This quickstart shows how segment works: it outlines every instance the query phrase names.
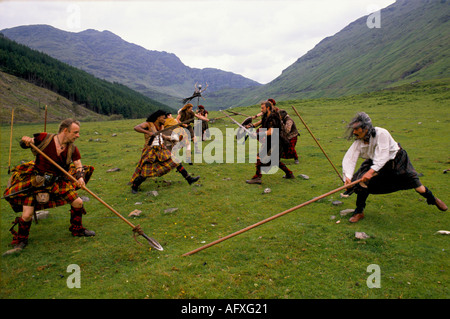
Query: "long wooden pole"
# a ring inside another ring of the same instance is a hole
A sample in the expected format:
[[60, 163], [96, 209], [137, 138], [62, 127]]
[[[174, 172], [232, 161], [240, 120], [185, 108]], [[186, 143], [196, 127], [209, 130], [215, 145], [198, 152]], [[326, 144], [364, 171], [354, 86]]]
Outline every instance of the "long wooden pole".
[[297, 111], [293, 105], [292, 107], [293, 109], [304, 125], [305, 127], [308, 131], [317, 144], [336, 172], [339, 177], [342, 182], [343, 180], [342, 175], [339, 173], [334, 164], [333, 164], [328, 156], [320, 144], [303, 119]]
[[[125, 218], [118, 212], [103, 200], [100, 197], [90, 190], [84, 185], [80, 187], [86, 191], [95, 198], [101, 203], [115, 214], [126, 223], [135, 230], [138, 228], [132, 223]], [[78, 182], [75, 178], [59, 165], [44, 153], [32, 143], [29, 145], [37, 152], [44, 157], [54, 165], [62, 172], [71, 180], [76, 183]], [[154, 247], [159, 250], [163, 250], [163, 248], [153, 239], [141, 232], [139, 235], [141, 235], [148, 240], [150, 244]]]
[[47, 105], [45, 105], [45, 109], [44, 120], [44, 132], [46, 132], [47, 120]]
[[314, 198], [308, 201], [277, 214], [245, 228], [224, 237], [210, 243], [187, 253], [183, 254], [183, 256], [187, 256], [195, 253], [207, 248], [215, 245], [221, 242], [245, 232], [282, 216], [312, 203], [330, 195], [344, 189], [352, 186], [362, 181], [362, 178], [347, 185], [345, 185], [331, 191]]
[[8, 169], [8, 174], [10, 174], [11, 160], [11, 155], [12, 143], [13, 131], [14, 113], [14, 109], [12, 109], [11, 118], [10, 138], [9, 152]]

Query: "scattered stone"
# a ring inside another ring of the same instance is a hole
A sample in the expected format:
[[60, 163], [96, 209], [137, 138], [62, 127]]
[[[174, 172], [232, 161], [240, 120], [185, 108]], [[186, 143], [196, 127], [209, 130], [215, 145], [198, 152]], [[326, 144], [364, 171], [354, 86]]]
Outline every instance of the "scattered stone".
[[139, 215], [143, 212], [141, 210], [137, 210], [137, 209], [133, 211], [127, 216], [132, 217], [136, 217], [141, 216]]
[[271, 189], [269, 188], [265, 188], [262, 194], [266, 194], [271, 193]]
[[445, 169], [443, 172], [443, 174], [446, 174], [449, 170], [450, 172], [450, 169]]
[[223, 180], [231, 180], [231, 178], [227, 177], [228, 178], [223, 178]]
[[309, 176], [304, 174], [301, 174], [297, 176], [305, 180], [309, 180], [310, 177]]
[[172, 213], [178, 210], [178, 208], [170, 208], [163, 211], [165, 212], [163, 213], [167, 214]]
[[435, 233], [437, 234], [446, 235], [450, 235], [450, 231], [442, 230], [440, 230]]
[[340, 201], [335, 200], [337, 201], [332, 201], [332, 205], [337, 206], [341, 205], [344, 203]]
[[349, 214], [349, 213], [353, 213], [354, 211], [354, 209], [346, 209], [341, 211], [340, 212], [340, 216], [345, 216]]
[[117, 135], [118, 134], [114, 133], [113, 132], [112, 137], [116, 137]]
[[112, 168], [107, 170], [106, 172], [115, 172], [120, 171], [120, 168], [119, 168], [115, 167], [117, 168]]
[[136, 202], [135, 205], [142, 205], [142, 202]]
[[150, 191], [146, 193], [148, 195], [146, 196], [151, 196], [151, 195], [155, 197], [159, 195], [160, 194], [156, 191]]
[[360, 239], [366, 239], [371, 237], [364, 232], [355, 232], [355, 238]]
[[337, 216], [333, 215], [329, 218], [332, 220], [336, 219], [336, 217]]

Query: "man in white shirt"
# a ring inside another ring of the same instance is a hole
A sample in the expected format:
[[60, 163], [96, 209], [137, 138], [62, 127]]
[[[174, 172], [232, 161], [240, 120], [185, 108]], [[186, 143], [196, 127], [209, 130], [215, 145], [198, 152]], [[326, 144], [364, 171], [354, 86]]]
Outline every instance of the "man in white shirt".
[[[350, 140], [353, 136], [355, 140], [345, 155], [342, 162], [343, 170], [343, 177], [345, 185], [362, 178], [362, 182], [353, 189], [357, 195], [356, 208], [352, 216], [348, 221], [355, 223], [364, 217], [364, 209], [366, 205], [366, 200], [369, 194], [384, 194], [413, 188], [422, 196], [427, 199], [428, 205], [435, 205], [442, 211], [446, 211], [447, 207], [444, 202], [434, 196], [431, 191], [420, 182], [418, 175], [411, 163], [405, 150], [395, 141], [387, 130], [377, 127], [373, 127], [370, 117], [365, 112], [359, 112], [351, 121], [348, 126], [350, 133], [348, 137]], [[359, 157], [365, 159], [358, 171], [354, 173], [356, 164]]]

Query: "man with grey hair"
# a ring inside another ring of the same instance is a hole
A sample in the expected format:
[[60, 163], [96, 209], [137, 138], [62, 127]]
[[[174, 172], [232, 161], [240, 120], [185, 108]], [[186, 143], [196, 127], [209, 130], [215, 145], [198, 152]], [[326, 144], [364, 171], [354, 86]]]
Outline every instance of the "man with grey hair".
[[[364, 218], [364, 210], [369, 194], [385, 194], [413, 188], [422, 196], [426, 198], [428, 205], [436, 205], [439, 210], [446, 211], [447, 207], [445, 203], [433, 195], [431, 191], [420, 182], [418, 175], [411, 163], [406, 151], [395, 141], [387, 130], [379, 127], [374, 127], [370, 118], [366, 113], [360, 112], [351, 120], [347, 127], [349, 131], [348, 139], [355, 138], [355, 140], [344, 156], [342, 164], [343, 168], [343, 178], [346, 185], [354, 181], [362, 178], [362, 182], [351, 189], [357, 194], [356, 207], [352, 217], [348, 221], [355, 223]], [[359, 157], [365, 159], [356, 173], [354, 172], [357, 161]]]

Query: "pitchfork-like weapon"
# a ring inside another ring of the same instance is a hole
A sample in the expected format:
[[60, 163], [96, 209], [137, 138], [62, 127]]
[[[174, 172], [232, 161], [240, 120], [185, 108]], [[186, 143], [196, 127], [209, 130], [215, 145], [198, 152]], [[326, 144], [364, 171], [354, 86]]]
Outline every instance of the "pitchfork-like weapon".
[[[134, 235], [140, 235], [145, 238], [152, 247], [162, 252], [163, 248], [155, 239], [148, 236], [144, 233], [139, 225], [136, 226], [129, 221], [125, 218], [118, 212], [104, 201], [97, 195], [90, 190], [84, 185], [80, 187], [90, 194], [106, 207], [110, 210], [131, 227], [133, 228]], [[44, 153], [32, 143], [29, 145], [38, 153], [44, 157], [49, 161], [68, 177], [68, 178], [75, 183], [78, 181], [70, 174], [54, 161]]]
[[8, 169], [8, 174], [10, 174], [11, 170], [10, 171], [11, 163], [11, 153], [12, 143], [13, 129], [14, 113], [14, 109], [12, 109], [11, 117], [11, 121], [10, 138], [9, 152]]
[[277, 214], [245, 228], [210, 243], [194, 250], [190, 252], [183, 254], [183, 256], [187, 256], [217, 244], [228, 239], [243, 233], [249, 230], [259, 226], [291, 212], [321, 199], [339, 191], [357, 184], [358, 183], [362, 182], [362, 178], [346, 185], [342, 186], [327, 193], [323, 194], [308, 201]]

